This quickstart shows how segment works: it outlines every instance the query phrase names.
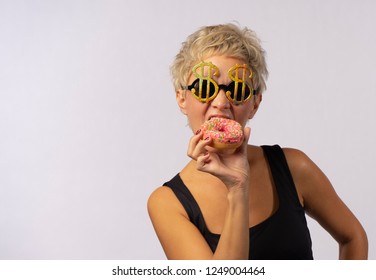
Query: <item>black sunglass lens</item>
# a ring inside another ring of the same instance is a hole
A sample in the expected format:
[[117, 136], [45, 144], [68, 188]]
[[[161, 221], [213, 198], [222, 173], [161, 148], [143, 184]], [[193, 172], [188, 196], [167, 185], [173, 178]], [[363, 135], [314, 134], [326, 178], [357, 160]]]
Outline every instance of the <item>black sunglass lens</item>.
[[208, 81], [204, 80], [202, 82], [202, 90], [201, 97], [202, 99], [206, 99], [207, 97], [207, 82]]
[[212, 96], [215, 92], [215, 88], [214, 84], [209, 82], [209, 93], [208, 90], [208, 81], [206, 80], [202, 80], [201, 97], [200, 94], [200, 80], [198, 79], [192, 84], [192, 88], [196, 89], [195, 90], [194, 94], [198, 97], [202, 99], [206, 99], [212, 97]]
[[[231, 82], [227, 87], [227, 90], [231, 92], [230, 96], [231, 100], [235, 101], [236, 102], [242, 102], [247, 99], [250, 95], [251, 93], [250, 89], [247, 84], [243, 83], [238, 83], [238, 86], [236, 90], [235, 87], [235, 82]], [[244, 98], [242, 98], [243, 87], [245, 87], [244, 90]]]

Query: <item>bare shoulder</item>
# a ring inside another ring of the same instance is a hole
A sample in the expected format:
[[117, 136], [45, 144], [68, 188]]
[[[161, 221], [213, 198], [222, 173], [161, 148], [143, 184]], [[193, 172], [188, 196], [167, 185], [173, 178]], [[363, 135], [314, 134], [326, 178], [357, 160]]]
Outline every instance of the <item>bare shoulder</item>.
[[322, 194], [325, 192], [332, 192], [334, 191], [331, 184], [326, 176], [318, 166], [302, 151], [297, 149], [291, 148], [283, 148], [284, 153], [299, 196], [301, 202], [305, 207], [309, 208], [309, 201], [314, 197], [318, 197], [320, 193]]
[[321, 183], [328, 183], [328, 179], [323, 172], [315, 162], [311, 160], [311, 158], [302, 151], [297, 149], [291, 148], [283, 148], [284, 153], [291, 172], [294, 179], [306, 182], [311, 180]]
[[[297, 149], [288, 147], [281, 148], [282, 149], [286, 158], [289, 167], [292, 172], [298, 174], [302, 174], [302, 172], [307, 172], [309, 175], [309, 172], [312, 167], [316, 167], [312, 160], [302, 151]], [[264, 160], [265, 158], [262, 146], [258, 146], [248, 145], [248, 153], [250, 157], [250, 162], [256, 163]]]
[[248, 146], [248, 158], [251, 164], [252, 163], [258, 163], [264, 159], [264, 155], [263, 150], [261, 146], [249, 145]]
[[173, 194], [169, 187], [163, 186], [159, 186], [161, 187], [156, 188], [151, 194], [148, 201], [148, 205], [156, 203], [162, 199], [169, 199], [172, 194]]
[[184, 216], [187, 216], [185, 211], [183, 207], [173, 192], [169, 187], [165, 186], [160, 186], [151, 193], [148, 200], [147, 205], [149, 214], [152, 220], [157, 215], [165, 212], [169, 213], [173, 212], [178, 213]]
[[309, 156], [302, 151], [297, 149], [291, 148], [283, 148], [284, 153], [291, 173], [294, 179], [298, 182], [305, 182], [313, 180], [323, 183], [328, 181], [325, 175], [315, 162], [313, 162]]
[[147, 203], [149, 215], [156, 233], [161, 244], [168, 259], [208, 259], [213, 255], [210, 248], [200, 232], [190, 220], [184, 208], [173, 192], [169, 187], [163, 186], [156, 189], [150, 196]]
[[298, 149], [292, 148], [283, 148], [283, 151], [285, 155], [288, 164], [293, 173], [295, 171], [299, 173], [303, 172], [305, 173], [310, 171], [311, 168], [315, 168], [317, 167], [311, 159], [302, 151]]

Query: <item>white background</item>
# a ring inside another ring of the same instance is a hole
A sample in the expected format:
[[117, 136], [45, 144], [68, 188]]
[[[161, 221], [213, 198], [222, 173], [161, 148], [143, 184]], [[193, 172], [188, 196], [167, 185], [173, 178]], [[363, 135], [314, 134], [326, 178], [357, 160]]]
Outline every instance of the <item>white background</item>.
[[[371, 259], [376, 259], [375, 181], [376, 63], [376, 2], [371, 0], [286, 1], [228, 1], [208, 0], [204, 1], [142, 0], [133, 1], [107, 0], [66, 0], [62, 1], [34, 0], [0, 0], [0, 259], [161, 259], [165, 258], [147, 215], [146, 202], [150, 192], [177, 173], [187, 161], [186, 148], [191, 132], [184, 117], [178, 110], [169, 74], [169, 66], [185, 37], [204, 25], [232, 22], [255, 29], [266, 48], [270, 75], [261, 108], [250, 124], [252, 128], [251, 143], [256, 144], [277, 144], [303, 149], [329, 177], [338, 193], [363, 224], [369, 236]], [[336, 259], [338, 254], [336, 242], [314, 221], [309, 219], [315, 259]]]

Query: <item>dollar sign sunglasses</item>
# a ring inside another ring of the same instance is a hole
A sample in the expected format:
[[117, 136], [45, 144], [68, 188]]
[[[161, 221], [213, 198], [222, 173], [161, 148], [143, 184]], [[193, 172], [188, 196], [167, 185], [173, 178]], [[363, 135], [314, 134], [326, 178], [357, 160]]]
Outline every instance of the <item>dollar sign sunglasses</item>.
[[[214, 99], [222, 88], [225, 92], [225, 95], [232, 104], [237, 105], [243, 104], [258, 92], [254, 88], [252, 79], [253, 73], [251, 69], [245, 64], [239, 65], [237, 64], [228, 70], [228, 76], [232, 81], [228, 85], [218, 84], [212, 79], [212, 75], [214, 76], [218, 75], [218, 67], [210, 62], [201, 62], [192, 68], [193, 73], [197, 79], [193, 81], [191, 85], [182, 88], [190, 91], [197, 100], [203, 103], [206, 103]], [[250, 83], [245, 80], [248, 76]], [[208, 69], [205, 76], [205, 68]]]

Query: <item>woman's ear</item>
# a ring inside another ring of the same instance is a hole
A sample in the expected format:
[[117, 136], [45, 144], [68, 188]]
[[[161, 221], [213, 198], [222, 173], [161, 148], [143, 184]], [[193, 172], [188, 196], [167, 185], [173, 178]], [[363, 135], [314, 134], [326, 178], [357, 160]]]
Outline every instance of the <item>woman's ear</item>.
[[180, 89], [176, 91], [176, 100], [179, 107], [182, 113], [185, 115], [187, 114], [186, 109], [186, 94], [185, 90], [181, 89]]
[[252, 106], [252, 110], [251, 110], [249, 115], [248, 118], [251, 119], [253, 118], [257, 111], [259, 107], [262, 100], [262, 94], [256, 94], [255, 96], [254, 94], [254, 99], [251, 106]]

